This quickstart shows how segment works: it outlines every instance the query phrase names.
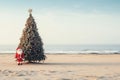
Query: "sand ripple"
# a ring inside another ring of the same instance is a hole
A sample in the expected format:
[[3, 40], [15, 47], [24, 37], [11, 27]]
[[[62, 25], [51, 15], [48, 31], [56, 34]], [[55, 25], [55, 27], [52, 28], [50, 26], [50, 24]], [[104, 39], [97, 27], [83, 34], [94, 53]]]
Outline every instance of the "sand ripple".
[[120, 80], [120, 73], [116, 73], [115, 75], [107, 75], [107, 74], [103, 76], [86, 75], [82, 75], [76, 73], [78, 72], [72, 71], [50, 71], [52, 70], [48, 71], [44, 71], [46, 70], [42, 71], [43, 70], [38, 71], [26, 71], [28, 70], [24, 71], [26, 70], [18, 71], [4, 70], [0, 70], [0, 75], [1, 79], [0, 80], [34, 80], [32, 79], [36, 80], [40, 80], [38, 79], [45, 80]]

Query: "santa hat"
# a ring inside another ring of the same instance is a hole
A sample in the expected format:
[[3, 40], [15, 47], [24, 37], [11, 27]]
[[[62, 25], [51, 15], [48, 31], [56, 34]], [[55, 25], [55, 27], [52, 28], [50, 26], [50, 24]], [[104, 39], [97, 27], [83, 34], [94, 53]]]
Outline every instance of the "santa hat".
[[21, 49], [19, 46], [16, 50]]

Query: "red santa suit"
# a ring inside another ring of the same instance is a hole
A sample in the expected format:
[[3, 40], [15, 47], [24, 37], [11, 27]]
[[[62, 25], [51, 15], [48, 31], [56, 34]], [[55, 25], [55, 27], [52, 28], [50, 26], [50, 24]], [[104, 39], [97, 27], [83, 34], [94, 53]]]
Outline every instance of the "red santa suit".
[[17, 48], [16, 51], [15, 57], [17, 61], [18, 65], [22, 65], [22, 62], [24, 58], [24, 54], [21, 48]]

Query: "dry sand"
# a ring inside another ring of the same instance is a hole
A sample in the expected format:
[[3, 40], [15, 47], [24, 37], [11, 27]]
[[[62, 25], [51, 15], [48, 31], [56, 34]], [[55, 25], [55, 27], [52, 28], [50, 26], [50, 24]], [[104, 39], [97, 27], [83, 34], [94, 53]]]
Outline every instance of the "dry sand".
[[78, 54], [74, 55], [73, 54], [69, 55], [65, 54], [59, 55], [61, 54], [54, 55], [56, 54], [47, 55], [47, 59], [46, 59], [45, 63], [41, 64], [29, 64], [25, 63], [22, 65], [18, 66], [15, 61], [14, 56], [14, 54], [0, 54], [0, 80], [120, 80], [120, 56], [119, 54], [103, 55], [89, 54], [85, 55], [81, 54], [77, 55]]

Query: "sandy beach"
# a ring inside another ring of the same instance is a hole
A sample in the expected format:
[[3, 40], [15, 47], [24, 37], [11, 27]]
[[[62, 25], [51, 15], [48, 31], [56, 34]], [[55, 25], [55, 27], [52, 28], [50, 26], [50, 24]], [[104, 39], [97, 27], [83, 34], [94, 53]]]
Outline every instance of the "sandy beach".
[[118, 54], [101, 55], [95, 54], [68, 54], [70, 55], [66, 54], [47, 54], [47, 58], [45, 62], [46, 63], [40, 64], [29, 64], [25, 63], [22, 65], [18, 66], [15, 61], [14, 56], [14, 54], [0, 54], [0, 80], [120, 80], [120, 55]]

